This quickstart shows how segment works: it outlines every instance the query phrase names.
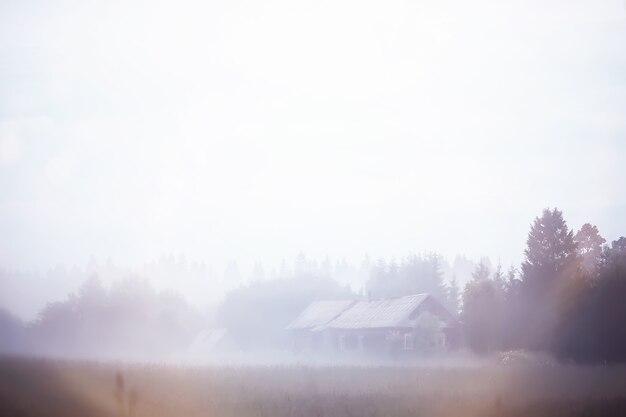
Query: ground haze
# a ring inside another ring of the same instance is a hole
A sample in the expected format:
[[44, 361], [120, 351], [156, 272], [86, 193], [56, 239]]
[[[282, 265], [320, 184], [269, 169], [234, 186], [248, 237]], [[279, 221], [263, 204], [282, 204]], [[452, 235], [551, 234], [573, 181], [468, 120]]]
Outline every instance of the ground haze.
[[192, 367], [169, 365], [135, 365], [116, 363], [58, 361], [38, 359], [5, 358], [0, 359], [0, 414], [15, 416], [111, 416], [124, 415], [147, 416], [231, 416], [235, 417], [330, 416], [562, 416], [593, 416], [624, 415], [626, 408], [626, 367], [588, 367], [557, 365], [552, 366], [487, 364], [455, 367], [335, 366], [310, 367], [296, 366]]

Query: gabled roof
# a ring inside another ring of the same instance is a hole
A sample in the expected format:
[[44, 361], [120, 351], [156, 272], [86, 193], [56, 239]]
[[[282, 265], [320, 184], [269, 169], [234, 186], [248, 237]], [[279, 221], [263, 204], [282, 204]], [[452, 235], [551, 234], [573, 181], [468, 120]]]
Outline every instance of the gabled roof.
[[357, 302], [348, 309], [341, 313], [338, 317], [327, 324], [326, 328], [345, 329], [411, 327], [415, 317], [411, 317], [412, 313], [426, 300], [431, 297], [427, 294], [416, 294], [392, 299], [369, 301], [361, 301]]
[[285, 328], [289, 330], [302, 330], [307, 329], [312, 330], [316, 330], [323, 327], [336, 318], [343, 312], [356, 302], [352, 300], [331, 300], [327, 301], [314, 301], [291, 323]]

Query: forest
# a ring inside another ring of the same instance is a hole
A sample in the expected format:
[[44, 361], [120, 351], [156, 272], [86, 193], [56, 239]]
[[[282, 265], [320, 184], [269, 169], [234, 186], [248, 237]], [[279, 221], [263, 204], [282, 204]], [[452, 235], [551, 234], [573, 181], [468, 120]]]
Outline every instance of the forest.
[[156, 291], [147, 280], [135, 277], [117, 281], [107, 288], [97, 276], [89, 276], [76, 292], [63, 301], [48, 303], [35, 320], [24, 323], [5, 310], [0, 313], [1, 350], [6, 353], [30, 354], [77, 357], [171, 358], [185, 352], [199, 332], [207, 328], [226, 328], [237, 351], [250, 352], [288, 350], [290, 341], [284, 327], [314, 299], [380, 299], [418, 293], [429, 293], [442, 302], [461, 321], [464, 350], [480, 355], [519, 350], [550, 354], [562, 362], [601, 363], [626, 361], [626, 338], [620, 330], [626, 318], [626, 238], [622, 237], [608, 244], [595, 226], [586, 223], [577, 231], [569, 229], [561, 211], [555, 208], [544, 210], [532, 223], [527, 239], [523, 262], [518, 269], [512, 266], [505, 271], [500, 264], [492, 269], [483, 261], [476, 266], [470, 281], [461, 289], [455, 279], [445, 282], [442, 270], [442, 257], [434, 252], [388, 261], [381, 259], [372, 265], [366, 285], [356, 292], [348, 286], [337, 283], [324, 269], [307, 263], [304, 257], [299, 258], [292, 275], [256, 280], [229, 290], [212, 315], [203, 313], [174, 291]]

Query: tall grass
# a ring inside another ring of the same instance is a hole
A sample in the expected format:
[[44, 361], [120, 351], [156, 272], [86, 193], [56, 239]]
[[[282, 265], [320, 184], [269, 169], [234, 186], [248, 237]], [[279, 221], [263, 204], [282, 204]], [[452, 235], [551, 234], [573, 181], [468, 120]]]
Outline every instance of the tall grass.
[[284, 366], [208, 367], [60, 361], [38, 359], [2, 358], [0, 362], [0, 416], [155, 416], [230, 416], [234, 417], [329, 416], [482, 416], [626, 416], [626, 367], [611, 367], [540, 366], [508, 367], [493, 365], [477, 367], [293, 367]]

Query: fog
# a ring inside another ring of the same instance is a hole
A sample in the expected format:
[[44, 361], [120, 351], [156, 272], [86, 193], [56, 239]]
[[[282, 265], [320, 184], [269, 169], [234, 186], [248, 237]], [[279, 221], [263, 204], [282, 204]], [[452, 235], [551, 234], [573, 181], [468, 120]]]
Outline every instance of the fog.
[[[380, 258], [374, 259], [367, 254], [358, 262], [352, 263], [344, 259], [332, 259], [328, 256], [320, 260], [309, 258], [302, 253], [290, 260], [284, 259], [278, 265], [272, 266], [258, 261], [249, 269], [244, 269], [237, 260], [231, 260], [221, 270], [202, 261], [189, 259], [182, 253], [175, 255], [170, 253], [150, 262], [133, 267], [125, 267], [115, 263], [109, 258], [101, 260], [93, 256], [83, 265], [66, 265], [60, 264], [39, 272], [27, 272], [0, 266], [0, 280], [3, 290], [0, 294], [0, 305], [25, 321], [33, 320], [48, 302], [65, 300], [70, 293], [75, 292], [88, 277], [96, 276], [106, 287], [129, 278], [146, 280], [156, 290], [173, 291], [182, 295], [197, 309], [209, 315], [215, 310], [229, 291], [255, 282], [307, 276], [330, 278], [340, 285], [348, 287], [356, 293], [366, 293], [372, 269]], [[491, 266], [491, 261], [485, 257], [475, 261], [459, 255], [450, 261], [441, 259], [441, 271], [443, 280], [449, 282], [454, 279], [460, 286], [471, 280], [471, 275], [479, 261]]]
[[[285, 330], [312, 302], [346, 300], [374, 309], [375, 302], [429, 293], [447, 314], [437, 319], [459, 335], [445, 334], [446, 341], [459, 339], [454, 357], [484, 358], [519, 350], [580, 362], [622, 361], [626, 355], [612, 335], [585, 333], [585, 325], [623, 318], [603, 310], [599, 300], [614, 302], [609, 293], [621, 294], [626, 198], [622, 177], [626, 156], [626, 8], [623, 1], [399, 1], [204, 2], [196, 1], [25, 1], [0, 3], [0, 322], [4, 341], [0, 350], [21, 354], [141, 360], [287, 358], [294, 361], [337, 357], [327, 351], [297, 355], [298, 333]], [[403, 337], [404, 349], [430, 351], [441, 330], [410, 316], [433, 340], [420, 339], [419, 333], [386, 335], [387, 349]], [[534, 253], [533, 226], [551, 229], [555, 253]], [[337, 336], [333, 346], [340, 348], [368, 344], [367, 335]], [[580, 349], [573, 346], [578, 337], [591, 341]], [[442, 353], [429, 352], [433, 361]]]
[[577, 227], [592, 217], [611, 240], [623, 229], [625, 197], [619, 179], [624, 160], [624, 4], [620, 1], [488, 2], [390, 2], [383, 7], [376, 2], [266, 2], [254, 5], [243, 2], [23, 2], [1, 5], [0, 196], [0, 263], [11, 269], [42, 272], [57, 265], [85, 265], [92, 256], [134, 269], [171, 253], [202, 261], [221, 272], [233, 258], [247, 271], [258, 261], [276, 267], [302, 252], [321, 261], [327, 256], [359, 263], [364, 256], [392, 258], [420, 251], [438, 251], [451, 261], [459, 253], [476, 260], [485, 255], [507, 264], [520, 262], [528, 222], [545, 206], [560, 206]]

